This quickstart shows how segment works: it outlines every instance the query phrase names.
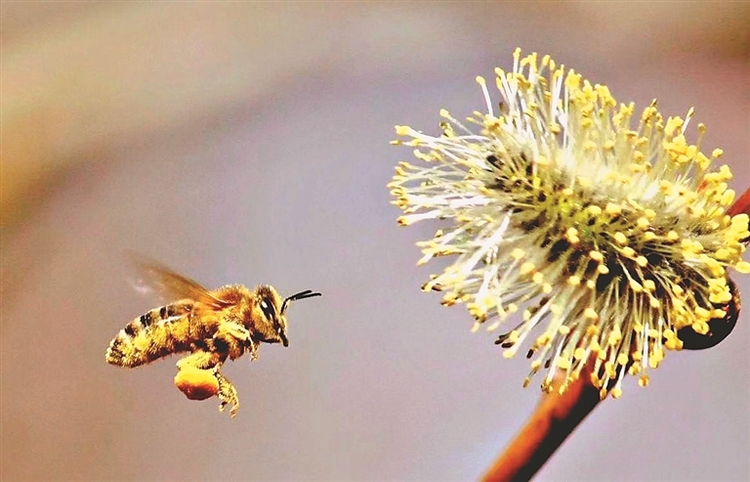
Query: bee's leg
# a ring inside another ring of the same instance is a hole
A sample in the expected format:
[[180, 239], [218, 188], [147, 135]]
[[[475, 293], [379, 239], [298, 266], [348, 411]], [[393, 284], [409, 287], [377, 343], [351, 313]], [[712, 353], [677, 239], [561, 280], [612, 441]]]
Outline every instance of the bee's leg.
[[219, 385], [219, 390], [217, 395], [220, 401], [219, 411], [223, 412], [228, 404], [233, 405], [230, 409], [230, 417], [235, 417], [239, 409], [239, 401], [237, 391], [235, 387], [230, 380], [223, 375], [220, 370], [221, 365], [219, 364], [214, 368], [214, 373]]
[[200, 369], [210, 369], [220, 365], [227, 358], [219, 353], [200, 350], [177, 361], [176, 365], [179, 370], [186, 366], [194, 367]]
[[[237, 323], [225, 322], [219, 326], [213, 338], [214, 344], [219, 352], [225, 351], [230, 359], [236, 359], [243, 355], [248, 344], [252, 342], [249, 331], [243, 326]], [[251, 354], [253, 353], [254, 349], [251, 349]]]
[[250, 356], [252, 361], [256, 360], [258, 357], [257, 352], [259, 347], [259, 343], [255, 341], [251, 338], [249, 338], [247, 344], [248, 344]]

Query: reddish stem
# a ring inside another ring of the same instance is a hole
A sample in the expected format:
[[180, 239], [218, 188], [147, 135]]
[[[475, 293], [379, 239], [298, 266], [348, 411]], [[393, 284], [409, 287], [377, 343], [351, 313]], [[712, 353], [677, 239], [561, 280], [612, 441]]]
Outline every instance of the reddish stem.
[[599, 392], [590, 382], [590, 372], [585, 370], [577, 381], [570, 384], [564, 394], [559, 395], [556, 388], [552, 393], [543, 395], [534, 412], [524, 426], [481, 480], [488, 482], [499, 482], [529, 480], [542, 466], [585, 417], [597, 406], [600, 400]]
[[732, 216], [743, 213], [750, 215], [750, 188], [748, 188], [735, 202], [728, 210], [727, 213]]

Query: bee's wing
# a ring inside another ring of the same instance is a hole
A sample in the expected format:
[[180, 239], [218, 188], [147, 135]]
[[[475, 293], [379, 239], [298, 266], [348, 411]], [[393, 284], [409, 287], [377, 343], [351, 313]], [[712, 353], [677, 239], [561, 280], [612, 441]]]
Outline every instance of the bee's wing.
[[167, 267], [153, 260], [130, 253], [137, 270], [137, 277], [132, 281], [136, 291], [155, 294], [165, 302], [171, 302], [182, 299], [191, 299], [204, 305], [218, 309], [225, 307], [233, 303], [221, 299], [215, 296], [197, 282], [185, 276], [179, 274]]

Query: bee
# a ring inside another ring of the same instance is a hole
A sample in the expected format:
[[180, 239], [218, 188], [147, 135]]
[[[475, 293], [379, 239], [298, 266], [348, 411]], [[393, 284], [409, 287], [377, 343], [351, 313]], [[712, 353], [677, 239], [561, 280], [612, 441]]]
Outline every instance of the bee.
[[110, 343], [106, 351], [106, 361], [110, 364], [130, 368], [144, 365], [173, 354], [191, 353], [177, 361], [178, 370], [208, 370], [215, 379], [221, 412], [231, 403], [230, 415], [234, 417], [240, 407], [236, 387], [220, 371], [226, 360], [234, 360], [248, 353], [255, 361], [261, 343], [280, 343], [288, 347], [286, 311], [293, 301], [319, 296], [321, 293], [306, 290], [284, 298], [270, 285], [261, 285], [252, 290], [242, 285], [228, 285], [209, 291], [190, 278], [183, 276], [156, 262], [136, 260], [142, 279], [143, 286], [160, 294], [163, 298], [175, 301], [149, 311], [127, 324]]

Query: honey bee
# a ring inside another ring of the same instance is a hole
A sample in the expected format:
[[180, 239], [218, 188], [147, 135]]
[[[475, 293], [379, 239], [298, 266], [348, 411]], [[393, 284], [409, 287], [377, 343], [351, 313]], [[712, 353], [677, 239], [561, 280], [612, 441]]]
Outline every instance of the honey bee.
[[256, 359], [260, 343], [280, 343], [288, 347], [286, 311], [292, 302], [321, 295], [321, 293], [306, 290], [284, 298], [270, 285], [261, 285], [252, 290], [242, 285], [228, 285], [209, 291], [196, 282], [156, 262], [137, 259], [136, 263], [142, 276], [143, 286], [158, 293], [165, 299], [178, 300], [151, 310], [128, 323], [110, 343], [106, 353], [106, 361], [111, 364], [131, 368], [149, 363], [172, 354], [191, 352], [177, 362], [178, 370], [189, 369], [210, 370], [218, 385], [216, 394], [220, 401], [220, 412], [231, 404], [230, 415], [234, 418], [239, 408], [239, 401], [235, 387], [220, 371], [227, 359], [234, 360], [249, 352], [252, 361]]

